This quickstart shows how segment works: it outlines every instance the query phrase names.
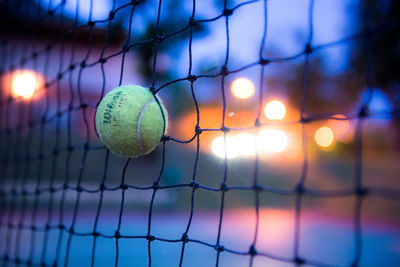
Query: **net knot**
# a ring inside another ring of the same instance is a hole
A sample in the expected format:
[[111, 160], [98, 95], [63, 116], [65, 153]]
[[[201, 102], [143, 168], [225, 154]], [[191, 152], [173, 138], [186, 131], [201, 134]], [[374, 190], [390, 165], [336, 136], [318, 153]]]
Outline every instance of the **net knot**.
[[103, 64], [107, 62], [107, 59], [105, 58], [101, 58], [98, 60], [100, 61], [98, 62]]
[[305, 264], [305, 260], [301, 258], [297, 257], [295, 257], [294, 262], [299, 265]]
[[86, 66], [86, 61], [82, 61], [80, 64], [81, 68], [85, 68]]
[[121, 184], [120, 187], [120, 189], [125, 190], [129, 189], [128, 188], [128, 185], [126, 184]]
[[114, 234], [114, 237], [117, 239], [121, 238], [121, 237], [120, 233], [117, 229]]
[[32, 55], [33, 60], [34, 59], [38, 57], [38, 53], [36, 52], [35, 51]]
[[91, 234], [95, 237], [98, 237], [100, 234], [96, 231], [95, 231]]
[[228, 191], [229, 189], [225, 182], [223, 182], [222, 184], [221, 182], [220, 189], [223, 193], [224, 192]]
[[87, 151], [88, 150], [90, 149], [89, 143], [85, 143], [83, 147], [83, 149]]
[[54, 193], [55, 192], [55, 188], [54, 187], [50, 187], [49, 190], [50, 193]]
[[[22, 194], [23, 196], [27, 196], [28, 195], [28, 191], [24, 189], [22, 192]], [[0, 192], [0, 197], [2, 195]]]
[[182, 242], [187, 243], [189, 240], [187, 233], [183, 233], [181, 238]]
[[133, 6], [138, 6], [140, 3], [140, 1], [138, 0], [132, 0], [131, 3]]
[[221, 70], [221, 73], [220, 74], [224, 76], [230, 75], [229, 74], [229, 72], [227, 67], [225, 66], [223, 66]]
[[216, 245], [215, 248], [218, 252], [223, 252], [225, 250], [224, 246], [220, 245]]
[[300, 122], [303, 124], [309, 123], [311, 120], [312, 119], [305, 117], [303, 114], [300, 119]]
[[153, 190], [157, 190], [161, 188], [160, 187], [158, 183], [159, 182], [154, 182], [152, 186], [152, 187]]
[[129, 52], [130, 48], [128, 43], [124, 44], [123, 48], [123, 52], [126, 52], [124, 53]]
[[162, 43], [161, 42], [165, 39], [161, 36], [163, 35], [157, 34], [156, 34], [153, 39], [156, 44]]
[[224, 9], [223, 12], [224, 17], [225, 16], [229, 16], [233, 14], [233, 9]]
[[19, 258], [15, 258], [14, 262], [17, 264], [21, 263], [21, 260]]
[[71, 234], [74, 234], [75, 232], [73, 227], [70, 227], [68, 232]]
[[154, 94], [156, 94], [156, 90], [155, 87], [151, 86], [150, 88], [149, 86], [149, 90]]
[[252, 187], [253, 190], [257, 192], [259, 192], [263, 191], [263, 190], [262, 186], [258, 184], [254, 184]]
[[77, 186], [76, 189], [77, 192], [81, 193], [83, 190], [81, 186]]
[[310, 44], [309, 43], [305, 46], [304, 53], [306, 54], [310, 54], [314, 51], [313, 50]]
[[359, 112], [358, 115], [359, 118], [363, 118], [368, 117], [369, 113], [369, 110], [367, 105], [365, 104], [363, 105], [361, 106], [363, 107], [361, 107]]
[[99, 190], [104, 191], [106, 188], [104, 183], [102, 183], [99, 188]]
[[48, 15], [50, 16], [54, 15], [54, 10], [48, 10]]
[[70, 145], [69, 144], [66, 148], [68, 152], [69, 151], [70, 152], [74, 150], [74, 147]]
[[298, 184], [296, 188], [296, 192], [299, 194], [303, 194], [305, 192], [305, 188], [304, 188], [303, 184]]
[[147, 235], [146, 238], [149, 242], [150, 240], [150, 242], [155, 240], [155, 237], [151, 235]]
[[257, 250], [256, 250], [254, 245], [255, 244], [251, 245], [249, 250], [249, 254], [255, 256], [253, 255], [257, 255]]
[[33, 264], [31, 260], [28, 260], [27, 262], [27, 266], [32, 266]]
[[198, 189], [199, 187], [199, 183], [195, 182], [197, 181], [193, 181], [190, 183], [190, 187], [192, 187], [194, 189]]
[[46, 47], [46, 51], [48, 52], [52, 49], [52, 45], [51, 44]]
[[228, 133], [230, 130], [228, 127], [224, 126], [222, 128], [221, 126], [221, 131], [225, 133]]
[[195, 75], [190, 75], [187, 77], [188, 81], [193, 82], [197, 80], [197, 76]]
[[203, 132], [203, 128], [202, 130], [199, 125], [196, 125], [195, 128], [195, 133], [199, 135], [200, 134]]
[[55, 156], [57, 156], [59, 154], [59, 150], [58, 149], [54, 149], [52, 154]]
[[362, 197], [366, 196], [369, 192], [368, 188], [362, 187], [357, 187], [355, 191], [355, 192], [358, 196]]
[[111, 11], [109, 13], [109, 20], [110, 20], [114, 19], [115, 15], [115, 12]]
[[93, 27], [95, 24], [95, 22], [93, 21], [88, 21], [87, 25], [90, 27]]
[[50, 230], [51, 226], [48, 224], [45, 225], [45, 230], [48, 231]]
[[71, 64], [69, 67], [69, 70], [74, 70], [75, 68], [75, 64]]
[[270, 63], [270, 61], [266, 59], [262, 58], [259, 60], [259, 64], [262, 65], [266, 65]]
[[194, 26], [198, 23], [196, 22], [194, 17], [190, 17], [189, 20], [189, 26], [193, 27]]
[[65, 226], [61, 224], [58, 226], [59, 230], [64, 230], [65, 228]]
[[260, 127], [261, 125], [259, 118], [256, 118], [255, 123], [256, 124], [254, 124], [256, 128]]
[[163, 135], [161, 139], [161, 141], [169, 141], [170, 139], [170, 137], [165, 135]]

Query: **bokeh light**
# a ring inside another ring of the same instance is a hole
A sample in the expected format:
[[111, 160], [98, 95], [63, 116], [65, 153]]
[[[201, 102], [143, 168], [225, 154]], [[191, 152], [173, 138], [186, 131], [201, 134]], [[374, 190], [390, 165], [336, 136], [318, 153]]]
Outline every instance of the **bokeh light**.
[[328, 127], [326, 126], [322, 126], [324, 127], [320, 127], [315, 133], [314, 137], [315, 141], [319, 146], [324, 147], [328, 147], [332, 145], [334, 141], [334, 134], [332, 130]]
[[231, 85], [231, 90], [233, 95], [238, 98], [241, 99], [245, 99], [249, 98], [254, 95], [255, 89], [253, 82], [246, 78], [238, 78], [234, 80], [234, 81]]
[[247, 133], [244, 133], [237, 136], [236, 136], [234, 144], [236, 146], [237, 152], [241, 155], [246, 156], [250, 156], [255, 155], [256, 140], [255, 135]]
[[271, 120], [280, 120], [284, 118], [286, 114], [286, 108], [284, 104], [281, 101], [277, 100], [272, 100], [266, 104], [264, 109], [264, 113], [267, 118]]
[[260, 132], [257, 142], [258, 142], [258, 146], [261, 151], [272, 152], [281, 152], [287, 147], [288, 141], [287, 135], [281, 130], [275, 129], [268, 129]]
[[36, 73], [34, 71], [28, 70], [21, 70], [14, 72], [12, 76], [11, 87], [12, 96], [15, 98], [19, 98], [28, 99], [32, 98], [37, 90], [39, 89], [41, 81], [41, 77]]
[[221, 158], [225, 158], [225, 154], [228, 159], [230, 159], [234, 158], [238, 156], [238, 152], [235, 145], [235, 141], [233, 137], [226, 137], [226, 154], [225, 151], [225, 144], [224, 146], [225, 141], [223, 136], [218, 136], [220, 137], [215, 138], [212, 143], [211, 146], [212, 151], [214, 155]]

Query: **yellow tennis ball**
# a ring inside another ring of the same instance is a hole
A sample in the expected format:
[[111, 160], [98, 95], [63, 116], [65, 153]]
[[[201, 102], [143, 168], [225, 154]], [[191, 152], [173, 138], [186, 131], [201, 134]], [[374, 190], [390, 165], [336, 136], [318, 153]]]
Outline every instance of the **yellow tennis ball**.
[[167, 112], [160, 99], [145, 88], [137, 85], [128, 85], [118, 87], [109, 92], [101, 101], [97, 109], [95, 119], [95, 124], [98, 135], [103, 144], [109, 149], [118, 155], [130, 157], [136, 157], [150, 153], [159, 143], [167, 128], [168, 117]]

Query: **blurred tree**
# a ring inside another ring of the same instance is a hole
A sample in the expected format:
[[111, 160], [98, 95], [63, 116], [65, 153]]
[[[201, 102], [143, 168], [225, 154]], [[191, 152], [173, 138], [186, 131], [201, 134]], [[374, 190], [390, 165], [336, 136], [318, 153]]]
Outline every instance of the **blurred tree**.
[[[400, 58], [400, 29], [399, 25], [400, 11], [400, 1], [394, 0], [363, 0], [363, 12], [358, 17], [359, 24], [364, 26], [364, 30], [372, 30], [381, 28], [385, 29], [375, 36], [372, 43], [371, 49], [372, 59], [372, 77], [369, 77], [374, 85], [381, 89], [388, 95], [393, 107], [395, 111], [392, 122], [394, 123], [395, 134], [397, 142], [396, 147], [400, 149]], [[366, 42], [362, 49], [354, 50], [353, 64], [358, 74], [368, 74], [366, 70], [367, 62], [365, 62], [369, 47]]]
[[[307, 92], [307, 113], [338, 112], [355, 112], [359, 105], [360, 98], [366, 87], [367, 78], [371, 80], [374, 87], [382, 90], [388, 95], [395, 112], [393, 119], [395, 140], [399, 140], [396, 146], [400, 148], [400, 71], [400, 30], [399, 26], [400, 10], [400, 1], [390, 0], [379, 0], [375, 1], [363, 0], [354, 18], [364, 31], [373, 33], [371, 51], [372, 77], [368, 77], [366, 57], [368, 46], [368, 39], [362, 38], [350, 53], [349, 68], [340, 74], [333, 76], [322, 68], [322, 56], [315, 52], [311, 54], [309, 70]], [[268, 79], [268, 85], [273, 86], [280, 83], [289, 88], [290, 101], [293, 106], [300, 107], [303, 94], [302, 88], [304, 77], [304, 64], [297, 65], [293, 64], [284, 73], [295, 73], [274, 80]], [[368, 18], [370, 21], [369, 30], [366, 22]], [[379, 30], [376, 35], [374, 29]]]
[[[137, 64], [139, 73], [150, 82], [153, 74], [153, 61], [156, 50], [160, 57], [156, 69], [157, 81], [168, 81], [177, 77], [176, 72], [176, 67], [171, 66], [172, 64], [167, 60], [163, 60], [162, 56], [166, 55], [171, 58], [177, 57], [181, 54], [183, 49], [187, 47], [190, 33], [189, 29], [186, 30], [169, 38], [163, 39], [165, 35], [177, 32], [189, 24], [189, 19], [191, 16], [191, 10], [188, 10], [183, 1], [177, 0], [168, 1], [163, 3], [159, 27], [157, 33], [157, 17], [149, 14], [146, 10], [154, 9], [154, 5], [158, 6], [158, 1], [148, 0], [139, 1], [137, 16], [141, 16], [141, 18], [145, 23], [144, 27], [139, 35], [135, 35], [135, 40], [152, 40], [157, 34], [162, 40], [154, 40], [152, 45], [142, 45], [134, 48], [134, 54], [140, 59], [140, 64]], [[197, 23], [193, 28], [193, 36], [198, 37], [208, 32], [203, 24]], [[120, 17], [120, 19], [126, 20], [126, 17]], [[201, 19], [197, 17], [195, 19]]]
[[[139, 16], [145, 27], [139, 31], [134, 37], [135, 41], [150, 40], [154, 38], [158, 35], [162, 40], [155, 40], [150, 44], [140, 45], [131, 50], [135, 57], [131, 60], [137, 60], [141, 63], [135, 63], [136, 70], [149, 86], [152, 80], [154, 57], [157, 50], [157, 61], [156, 74], [157, 83], [160, 84], [182, 77], [178, 77], [177, 59], [183, 53], [187, 53], [190, 32], [189, 28], [168, 38], [162, 38], [167, 35], [179, 31], [189, 24], [189, 20], [191, 16], [191, 9], [190, 5], [185, 5], [185, 1], [175, 0], [167, 1], [163, 3], [159, 27], [157, 32], [157, 12], [154, 16], [149, 10], [157, 10], [158, 6], [158, 1], [152, 0], [144, 0], [139, 2], [138, 9], [133, 20], [133, 25], [135, 25], [135, 21]], [[185, 110], [194, 103], [191, 95], [186, 93], [185, 89], [181, 84], [171, 85], [174, 90], [168, 90], [170, 99], [174, 99], [174, 103], [169, 110], [172, 116], [180, 114], [182, 110]], [[204, 23], [196, 23], [193, 27], [193, 38], [198, 38], [204, 36], [208, 32]], [[125, 12], [123, 16], [118, 17], [120, 25], [129, 19], [129, 13]], [[195, 15], [196, 20], [202, 19]]]

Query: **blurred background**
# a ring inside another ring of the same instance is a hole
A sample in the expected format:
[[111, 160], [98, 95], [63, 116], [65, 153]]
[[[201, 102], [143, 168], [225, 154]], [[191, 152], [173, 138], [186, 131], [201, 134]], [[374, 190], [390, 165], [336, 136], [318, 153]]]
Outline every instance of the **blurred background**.
[[[399, 2], [392, 0], [336, 0], [202, 1], [42, 0], [2, 0], [0, 4], [0, 216], [0, 263], [4, 266], [36, 265], [101, 266], [179, 266], [294, 266], [303, 260], [309, 266], [396, 266], [400, 260], [400, 74]], [[111, 154], [98, 140], [94, 126], [96, 106], [106, 93], [121, 84], [136, 84], [153, 88], [164, 102], [169, 114], [169, 126], [166, 137], [154, 152], [141, 158], [127, 159]], [[185, 233], [190, 240], [182, 243]]]

